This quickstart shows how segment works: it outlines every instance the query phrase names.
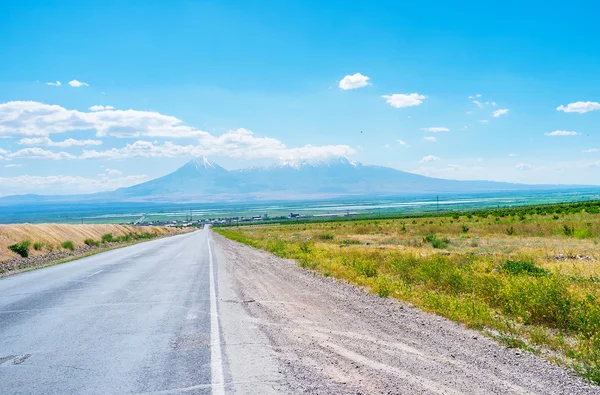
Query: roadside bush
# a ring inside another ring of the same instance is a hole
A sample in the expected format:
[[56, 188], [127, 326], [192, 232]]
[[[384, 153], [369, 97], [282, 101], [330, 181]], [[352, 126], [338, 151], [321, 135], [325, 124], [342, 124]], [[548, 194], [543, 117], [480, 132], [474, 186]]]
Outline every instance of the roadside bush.
[[44, 245], [44, 243], [42, 242], [36, 242], [33, 244], [33, 248], [37, 251], [39, 251], [43, 249]]
[[433, 248], [439, 249], [443, 249], [448, 247], [449, 241], [447, 238], [442, 239], [434, 238], [436, 239], [432, 240], [432, 244]]
[[103, 235], [102, 235], [101, 239], [102, 243], [114, 242], [116, 241], [112, 233], [108, 233]]
[[321, 234], [317, 236], [320, 240], [333, 240], [334, 238], [335, 237], [331, 234], [327, 233], [323, 234]]
[[30, 242], [28, 241], [20, 241], [22, 242], [18, 243], [8, 246], [9, 249], [24, 258], [28, 258], [29, 252]]
[[525, 261], [516, 261], [508, 260], [502, 264], [501, 269], [503, 271], [514, 275], [525, 274], [535, 276], [547, 275], [549, 272], [542, 268], [535, 266], [533, 263]]
[[564, 226], [563, 224], [563, 233], [567, 236], [573, 236], [575, 231], [573, 226], [569, 226], [565, 224]]
[[84, 243], [89, 246], [99, 246], [99, 242], [96, 241], [90, 238], [88, 238], [84, 240]]
[[66, 241], [61, 244], [61, 246], [62, 248], [67, 249], [71, 251], [73, 251], [75, 248], [75, 246], [73, 242], [71, 241]]
[[447, 248], [450, 241], [448, 238], [439, 239], [436, 235], [432, 234], [428, 234], [423, 240], [423, 242], [429, 242], [431, 243], [433, 248], [440, 249], [442, 249]]

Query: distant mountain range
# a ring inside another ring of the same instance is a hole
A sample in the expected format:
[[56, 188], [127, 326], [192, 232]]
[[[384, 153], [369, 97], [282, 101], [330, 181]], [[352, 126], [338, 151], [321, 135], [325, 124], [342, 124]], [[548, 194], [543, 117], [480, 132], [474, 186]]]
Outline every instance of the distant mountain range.
[[532, 185], [485, 181], [460, 181], [432, 178], [386, 167], [363, 165], [345, 158], [335, 158], [319, 161], [302, 161], [288, 162], [266, 167], [257, 167], [230, 171], [203, 157], [194, 159], [170, 174], [143, 183], [109, 192], [81, 195], [55, 195], [51, 196], [35, 195], [8, 196], [0, 199], [1, 204], [57, 202], [170, 202], [174, 203], [224, 201], [271, 200], [311, 199], [347, 196], [374, 196], [437, 193], [454, 193], [564, 189], [570, 186], [560, 185]]

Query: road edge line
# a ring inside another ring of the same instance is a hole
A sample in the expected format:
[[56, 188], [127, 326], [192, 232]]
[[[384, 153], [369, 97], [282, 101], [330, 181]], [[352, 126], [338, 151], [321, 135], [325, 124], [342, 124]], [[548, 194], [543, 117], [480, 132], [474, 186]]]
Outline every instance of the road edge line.
[[207, 231], [207, 241], [209, 257], [209, 270], [210, 306], [211, 328], [211, 369], [212, 395], [225, 395], [221, 348], [221, 344], [219, 324], [215, 286], [213, 258], [210, 241], [210, 233]]

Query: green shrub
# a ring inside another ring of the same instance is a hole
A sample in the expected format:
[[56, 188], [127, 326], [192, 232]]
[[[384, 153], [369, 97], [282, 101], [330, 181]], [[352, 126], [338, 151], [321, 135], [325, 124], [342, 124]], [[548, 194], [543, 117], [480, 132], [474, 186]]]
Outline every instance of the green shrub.
[[423, 242], [431, 242], [433, 247], [433, 248], [440, 249], [447, 248], [450, 242], [448, 238], [439, 239], [436, 235], [432, 234], [428, 234], [423, 240]]
[[533, 263], [525, 261], [516, 261], [508, 260], [502, 264], [501, 269], [502, 271], [516, 275], [523, 274], [531, 275], [536, 276], [546, 275], [550, 272], [542, 268], [535, 266]]
[[90, 238], [88, 238], [84, 240], [84, 243], [89, 246], [99, 246], [99, 242], [96, 241]]
[[449, 241], [447, 238], [441, 239], [436, 238], [432, 240], [432, 244], [433, 248], [439, 249], [443, 249], [448, 247]]
[[423, 238], [423, 242], [431, 242], [436, 239], [436, 236], [433, 234], [429, 234]]
[[467, 233], [470, 229], [467, 225], [463, 224], [461, 228], [463, 233]]
[[326, 234], [321, 234], [317, 236], [320, 240], [333, 240], [334, 238], [334, 236], [328, 233], [324, 233]]
[[506, 233], [509, 235], [514, 235], [514, 229], [511, 225], [511, 227], [506, 229]]
[[62, 248], [67, 249], [71, 251], [73, 251], [75, 248], [75, 246], [73, 242], [71, 241], [64, 241], [61, 245]]
[[44, 245], [44, 243], [42, 242], [36, 242], [33, 244], [33, 248], [37, 251], [39, 251], [43, 249]]
[[116, 241], [112, 233], [108, 233], [103, 235], [102, 235], [101, 239], [102, 243], [114, 242]]
[[29, 254], [29, 250], [30, 242], [28, 241], [22, 241], [22, 242], [11, 245], [8, 246], [9, 249], [24, 258], [27, 258]]
[[343, 239], [340, 244], [344, 244], [353, 245], [360, 244], [362, 243], [358, 240], [352, 239]]
[[575, 231], [575, 230], [573, 226], [569, 226], [565, 224], [564, 226], [563, 224], [563, 233], [567, 236], [573, 236]]

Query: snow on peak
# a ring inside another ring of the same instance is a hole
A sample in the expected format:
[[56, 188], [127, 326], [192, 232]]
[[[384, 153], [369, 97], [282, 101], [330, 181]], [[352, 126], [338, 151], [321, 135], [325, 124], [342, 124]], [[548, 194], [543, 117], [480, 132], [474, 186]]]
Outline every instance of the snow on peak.
[[282, 161], [277, 165], [272, 167], [279, 168], [283, 168], [288, 167], [300, 169], [300, 168], [313, 167], [329, 167], [341, 165], [351, 166], [356, 167], [360, 164], [345, 157], [332, 157], [334, 158], [317, 159], [309, 160], [305, 159], [295, 160]]
[[187, 167], [192, 167], [196, 169], [216, 169], [221, 167], [207, 158], [203, 156], [199, 157], [195, 158], [188, 162]]

